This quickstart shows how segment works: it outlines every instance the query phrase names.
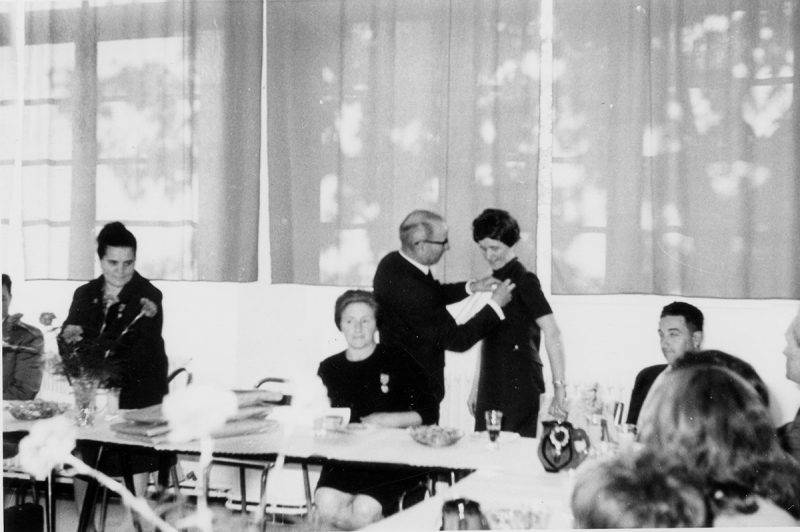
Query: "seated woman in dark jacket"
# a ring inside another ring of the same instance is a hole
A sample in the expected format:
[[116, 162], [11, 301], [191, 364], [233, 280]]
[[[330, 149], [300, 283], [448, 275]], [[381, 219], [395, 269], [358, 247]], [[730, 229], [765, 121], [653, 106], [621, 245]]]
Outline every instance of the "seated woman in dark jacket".
[[[326, 387], [332, 407], [347, 407], [351, 409], [351, 421], [388, 427], [405, 427], [434, 423], [438, 412], [438, 404], [435, 399], [424, 393], [424, 381], [414, 360], [402, 352], [375, 343], [377, 304], [371, 292], [351, 289], [338, 298], [335, 307], [335, 323], [344, 335], [348, 345], [345, 351], [326, 359], [320, 364], [318, 373]], [[376, 465], [364, 466], [349, 464], [324, 467], [315, 493], [315, 501], [319, 517], [340, 529], [358, 529], [395, 511], [401, 494], [418, 483], [420, 479], [397, 469], [383, 470]]]
[[[103, 275], [76, 289], [61, 335], [64, 342], [69, 345], [78, 343], [85, 339], [96, 339], [113, 344], [113, 359], [117, 364], [116, 378], [121, 388], [118, 406], [123, 409], [135, 409], [160, 404], [168, 391], [167, 375], [168, 363], [162, 332], [163, 321], [162, 292], [135, 270], [137, 243], [135, 236], [120, 222], [113, 222], [104, 226], [97, 238], [97, 251]], [[149, 479], [149, 472], [156, 471], [163, 464], [156, 455], [127, 453], [130, 460], [137, 495], [143, 495]], [[122, 476], [117, 455], [106, 455], [106, 463], [100, 467], [107, 475]], [[78, 447], [82, 460], [95, 466], [95, 447]], [[75, 479], [76, 502], [80, 511], [85, 489], [85, 482]], [[135, 320], [142, 311], [146, 317]]]

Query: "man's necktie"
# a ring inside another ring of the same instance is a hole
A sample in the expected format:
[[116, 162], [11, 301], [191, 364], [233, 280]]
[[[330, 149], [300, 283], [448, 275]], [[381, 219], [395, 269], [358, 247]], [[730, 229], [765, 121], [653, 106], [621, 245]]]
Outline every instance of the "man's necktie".
[[427, 277], [431, 282], [435, 282], [434, 278], [430, 269], [429, 268], [427, 275]]

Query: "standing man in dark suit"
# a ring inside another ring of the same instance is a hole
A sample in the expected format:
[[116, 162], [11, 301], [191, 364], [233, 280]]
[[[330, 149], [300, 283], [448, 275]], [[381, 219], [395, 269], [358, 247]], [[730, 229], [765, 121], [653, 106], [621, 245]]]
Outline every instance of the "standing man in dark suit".
[[[406, 351], [417, 361], [427, 382], [427, 388], [438, 404], [443, 399], [445, 391], [444, 381], [445, 351], [465, 352], [504, 318], [501, 308], [509, 302], [514, 285], [510, 281], [502, 282], [490, 277], [477, 281], [442, 284], [433, 278], [430, 267], [438, 262], [449, 248], [448, 227], [442, 217], [430, 211], [418, 210], [409, 214], [400, 225], [401, 250], [389, 253], [379, 263], [373, 282], [375, 296], [379, 304], [379, 323], [380, 343]], [[473, 292], [492, 290], [492, 299], [466, 323], [458, 325], [445, 306], [465, 298]]]
[[640, 411], [649, 391], [658, 377], [678, 359], [688, 352], [694, 352], [700, 350], [703, 338], [704, 315], [696, 306], [683, 302], [673, 302], [662, 309], [659, 324], [659, 333], [662, 352], [668, 364], [661, 364], [647, 367], [640, 371], [636, 378], [632, 392], [627, 420], [628, 424], [636, 424]]

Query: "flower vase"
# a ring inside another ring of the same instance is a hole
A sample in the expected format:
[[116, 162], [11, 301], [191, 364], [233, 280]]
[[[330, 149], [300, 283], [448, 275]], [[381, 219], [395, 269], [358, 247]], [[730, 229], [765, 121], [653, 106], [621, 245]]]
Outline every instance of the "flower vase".
[[76, 424], [81, 427], [93, 425], [96, 411], [96, 399], [99, 382], [95, 379], [82, 377], [71, 380], [75, 399], [76, 411]]

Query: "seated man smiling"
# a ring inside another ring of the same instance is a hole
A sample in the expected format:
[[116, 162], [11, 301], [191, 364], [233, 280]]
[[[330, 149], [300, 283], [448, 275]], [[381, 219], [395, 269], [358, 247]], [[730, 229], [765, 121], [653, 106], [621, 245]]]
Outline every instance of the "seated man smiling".
[[[387, 427], [405, 427], [435, 423], [438, 413], [438, 401], [430, 394], [425, 393], [425, 381], [414, 360], [403, 352], [376, 343], [378, 306], [372, 293], [360, 290], [349, 290], [337, 299], [334, 318], [337, 326], [343, 333], [348, 345], [345, 351], [324, 360], [319, 367], [318, 374], [327, 388], [331, 406], [351, 408], [351, 421]], [[396, 511], [402, 494], [417, 485], [424, 476], [414, 475], [396, 468], [382, 470], [378, 465], [339, 464], [324, 466], [314, 495], [319, 519], [340, 529], [354, 529], [361, 528]]]

